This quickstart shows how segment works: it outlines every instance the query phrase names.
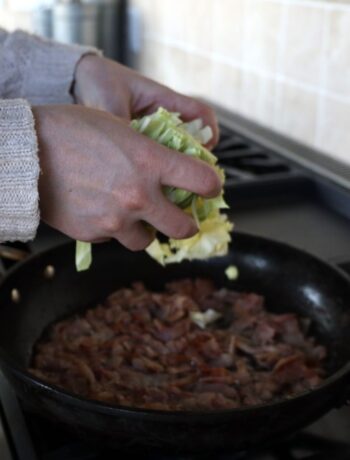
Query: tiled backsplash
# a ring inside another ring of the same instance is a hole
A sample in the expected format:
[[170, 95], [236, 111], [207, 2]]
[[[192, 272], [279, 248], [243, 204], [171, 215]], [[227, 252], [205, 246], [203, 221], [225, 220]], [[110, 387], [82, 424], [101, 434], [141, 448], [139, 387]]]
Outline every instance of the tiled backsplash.
[[[144, 73], [183, 92], [204, 97], [273, 129], [317, 148], [345, 162], [350, 163], [350, 0], [129, 0], [130, 4], [140, 13], [142, 28], [142, 40], [138, 67]], [[0, 25], [12, 29], [19, 27], [30, 30], [31, 22], [29, 12], [1, 9]], [[9, 6], [10, 0], [2, 1]]]
[[323, 0], [132, 0], [133, 6], [139, 10], [143, 27], [139, 68], [148, 75], [185, 93], [202, 96], [319, 149], [343, 161], [350, 163], [350, 1]]

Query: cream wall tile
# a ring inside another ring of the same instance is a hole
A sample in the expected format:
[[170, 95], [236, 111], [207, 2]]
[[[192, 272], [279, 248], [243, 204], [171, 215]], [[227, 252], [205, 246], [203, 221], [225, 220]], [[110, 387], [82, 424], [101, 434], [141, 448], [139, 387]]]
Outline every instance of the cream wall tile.
[[194, 48], [210, 52], [212, 48], [213, 10], [213, 0], [177, 0], [175, 4], [173, 0], [147, 0], [134, 0], [134, 4], [140, 7], [143, 19], [145, 35], [155, 37], [159, 40], [174, 42], [175, 41], [185, 48]]
[[274, 127], [277, 131], [280, 131], [288, 136], [309, 144], [313, 144], [315, 139], [317, 116], [317, 94], [286, 83], [277, 83], [276, 94], [276, 101]]
[[10, 31], [14, 29], [14, 25], [13, 23], [14, 21], [12, 12], [11, 12], [7, 10], [1, 10], [0, 15], [0, 27], [2, 27]]
[[13, 11], [9, 9], [0, 11], [0, 27], [2, 27], [9, 31], [12, 31], [16, 29], [21, 29], [30, 32], [32, 31], [32, 23], [31, 14], [26, 11]]
[[318, 141], [316, 147], [326, 152], [339, 160], [350, 164], [350, 104], [331, 98], [325, 97], [322, 104], [321, 125], [320, 123]]
[[164, 19], [166, 15], [166, 9], [165, 0], [132, 0], [131, 6], [136, 8], [140, 11], [142, 31], [142, 34], [149, 38], [150, 37], [159, 39], [166, 38], [166, 33], [167, 29], [165, 20]]
[[205, 58], [198, 56], [189, 54], [182, 50], [166, 45], [157, 43], [151, 40], [145, 40], [143, 53], [138, 68], [142, 73], [176, 90], [184, 93], [206, 98], [213, 99], [212, 82], [212, 62]]
[[282, 60], [282, 73], [288, 77], [309, 84], [317, 86], [321, 81], [321, 67], [323, 48], [323, 34], [325, 30], [325, 17], [326, 13], [325, 9], [294, 3], [289, 3], [287, 7], [287, 19], [285, 45], [285, 49]]
[[162, 71], [161, 74], [161, 83], [171, 87], [176, 90], [187, 93], [191, 91], [193, 83], [192, 84], [189, 62], [191, 58], [185, 51], [169, 46], [164, 46], [162, 55], [160, 58]]
[[241, 101], [241, 112], [247, 117], [251, 117], [258, 121], [258, 122], [267, 126], [273, 126], [275, 110], [276, 108], [276, 99], [275, 95], [276, 91], [276, 84], [274, 80], [270, 78], [257, 75], [251, 72], [246, 71], [243, 74]]
[[160, 80], [162, 77], [163, 68], [162, 61], [163, 54], [165, 53], [164, 46], [161, 44], [156, 43], [152, 40], [145, 39], [143, 42], [142, 51], [141, 51], [137, 68], [140, 72], [149, 77], [158, 80]]
[[327, 90], [338, 93], [342, 95], [350, 96], [350, 2], [349, 5], [349, 12], [333, 10], [327, 13], [327, 44], [326, 67], [326, 80], [325, 85]]
[[163, 0], [142, 0], [141, 4], [141, 8], [143, 29], [144, 34], [147, 36], [151, 35], [151, 36], [160, 38], [164, 36], [164, 32], [166, 28], [164, 18], [166, 9], [165, 11]]
[[243, 75], [241, 70], [226, 64], [216, 62], [213, 67], [213, 84], [212, 88], [213, 100], [224, 107], [231, 110], [237, 111], [241, 111], [241, 101], [242, 81]]
[[150, 40], [145, 40], [144, 51], [142, 54], [142, 60], [140, 61], [139, 70], [144, 74], [151, 78], [176, 90], [187, 94], [193, 92], [196, 82], [191, 76], [193, 66], [189, 65], [190, 56], [185, 52], [176, 48]]
[[187, 11], [183, 19], [185, 25], [185, 29], [183, 41], [184, 41], [189, 45], [209, 53], [212, 49], [213, 27], [214, 29], [213, 18], [213, 10], [214, 0], [187, 0], [186, 4], [187, 6]]
[[192, 54], [188, 55], [187, 62], [188, 79], [187, 80], [187, 92], [197, 96], [205, 97], [211, 99], [214, 97], [213, 90], [213, 65], [212, 61], [206, 58], [196, 55]]
[[283, 8], [285, 7], [283, 3], [259, 0], [245, 0], [246, 4], [246, 8], [245, 17], [246, 17], [244, 34], [242, 38], [243, 42], [243, 62], [247, 66], [269, 72], [275, 72], [276, 70], [279, 48], [281, 41], [282, 16]]
[[213, 21], [213, 52], [235, 60], [241, 60], [242, 56], [245, 11], [247, 3], [246, 0], [220, 0], [214, 2]]
[[132, 7], [136, 7], [140, 9], [141, 10], [145, 10], [147, 7], [148, 1], [146, 0], [129, 0], [129, 5]]
[[[183, 11], [184, 1], [180, 0], [175, 3], [171, 0], [148, 0], [148, 2], [152, 4], [149, 10], [151, 14], [150, 17], [149, 26], [146, 32], [158, 37], [159, 39], [164, 40], [180, 39], [186, 43], [187, 39], [185, 28], [186, 18]], [[194, 0], [188, 0], [188, 4]]]
[[173, 0], [161, 0], [163, 7], [163, 37], [180, 42], [186, 44], [188, 39], [187, 36], [188, 16], [192, 17], [191, 10], [191, 1], [187, 0], [176, 0], [175, 4]]
[[[305, 143], [313, 145], [342, 160], [350, 163], [350, 105], [337, 98], [332, 98], [332, 93], [350, 97], [350, 1], [339, 6], [327, 0], [212, 0], [177, 0], [176, 4], [171, 0], [131, 0], [141, 8], [145, 26], [144, 51], [141, 55], [139, 68], [149, 76], [184, 93], [203, 97]], [[318, 105], [318, 97], [323, 88], [322, 104]]]

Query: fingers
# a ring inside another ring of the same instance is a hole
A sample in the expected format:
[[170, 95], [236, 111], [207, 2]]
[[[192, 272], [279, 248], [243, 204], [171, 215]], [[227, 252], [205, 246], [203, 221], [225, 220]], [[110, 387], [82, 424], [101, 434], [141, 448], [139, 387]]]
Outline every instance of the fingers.
[[213, 133], [213, 137], [208, 144], [208, 147], [214, 147], [218, 141], [219, 137], [219, 130], [217, 121], [216, 116], [213, 110], [207, 105], [195, 99], [174, 92], [171, 98], [169, 98], [169, 102], [164, 101], [164, 106], [167, 110], [172, 111], [178, 112], [181, 114], [181, 118], [185, 121], [190, 121], [197, 118], [202, 118], [204, 126], [209, 125], [212, 129]]
[[163, 234], [171, 238], [178, 239], [182, 239], [190, 237], [197, 233], [198, 229], [192, 217], [170, 202], [163, 194], [161, 190], [159, 190], [159, 194], [155, 197], [154, 203], [145, 213], [145, 220]]
[[155, 232], [151, 229], [147, 227], [144, 223], [139, 221], [133, 223], [124, 230], [120, 230], [114, 237], [127, 248], [133, 251], [137, 251], [145, 249], [153, 240], [155, 236]]
[[221, 191], [222, 187], [221, 181], [213, 167], [202, 161], [184, 154], [163, 147], [159, 150], [159, 155], [158, 160], [160, 168], [160, 178], [161, 184], [176, 187], [190, 191], [204, 197], [211, 198], [218, 196]]
[[109, 99], [100, 100], [98, 106], [96, 105], [98, 109], [103, 110], [115, 115], [119, 118], [126, 121], [128, 123], [130, 123], [131, 117], [131, 112], [130, 107], [127, 100], [114, 95], [110, 95]]
[[185, 121], [190, 121], [197, 118], [202, 118], [204, 125], [209, 125], [212, 129], [213, 133], [213, 137], [207, 145], [210, 149], [218, 142], [219, 136], [219, 129], [215, 113], [209, 106], [193, 98], [181, 94], [151, 80], [143, 76], [141, 85], [144, 90], [141, 97], [137, 98], [137, 102], [133, 108], [133, 112], [137, 115], [141, 113], [153, 113], [158, 107], [162, 106], [169, 111], [179, 112], [181, 117]]

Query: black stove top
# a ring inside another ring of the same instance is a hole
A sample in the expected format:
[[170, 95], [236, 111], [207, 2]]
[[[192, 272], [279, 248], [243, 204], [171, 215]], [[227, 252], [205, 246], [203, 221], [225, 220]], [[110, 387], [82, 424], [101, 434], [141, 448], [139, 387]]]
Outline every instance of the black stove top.
[[[230, 215], [238, 230], [271, 238], [292, 244], [333, 263], [350, 273], [350, 169], [322, 157], [311, 150], [268, 132], [234, 115], [219, 111], [219, 119], [221, 123], [221, 140], [215, 151], [226, 172], [226, 195], [231, 208]], [[21, 405], [4, 379], [0, 377], [0, 460], [102, 460], [134, 458], [124, 453], [107, 451], [101, 445], [97, 448], [83, 443], [62, 428], [27, 412]], [[341, 460], [350, 459], [350, 409], [344, 408], [332, 412], [304, 431], [266, 450], [259, 452], [226, 453], [213, 456], [165, 456], [159, 453], [146, 454], [136, 458], [147, 460], [208, 460], [214, 458], [218, 460], [319, 460], [324, 459]], [[14, 245], [21, 249], [37, 252], [53, 245], [66, 238], [42, 225], [35, 241], [27, 245]], [[12, 263], [5, 260], [1, 263], [6, 270]]]

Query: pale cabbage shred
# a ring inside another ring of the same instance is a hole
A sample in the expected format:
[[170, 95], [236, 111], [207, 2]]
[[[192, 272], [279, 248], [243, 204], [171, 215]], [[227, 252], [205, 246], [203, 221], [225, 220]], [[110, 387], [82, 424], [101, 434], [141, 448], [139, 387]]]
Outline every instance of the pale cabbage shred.
[[[180, 240], [170, 239], [165, 244], [156, 239], [146, 248], [147, 253], [162, 265], [181, 261], [185, 259], [205, 259], [215, 256], [227, 255], [228, 245], [231, 240], [230, 233], [233, 227], [224, 214], [220, 214], [220, 209], [228, 207], [223, 198], [223, 191], [218, 198], [210, 199], [204, 199], [188, 191], [171, 187], [165, 187], [164, 192], [169, 199], [194, 217], [199, 230], [197, 234], [190, 238]], [[224, 183], [224, 171], [216, 165], [218, 159], [202, 145], [207, 143], [212, 138], [212, 132], [209, 126], [204, 127], [201, 118], [185, 123], [181, 120], [178, 113], [170, 113], [163, 108], [159, 108], [155, 113], [132, 121], [131, 125], [133, 129], [170, 148], [203, 160], [215, 168]], [[91, 243], [78, 242], [76, 248], [76, 265], [78, 272], [89, 268], [91, 261]]]
[[192, 322], [202, 329], [204, 329], [210, 324], [221, 318], [222, 315], [218, 312], [212, 309], [209, 309], [204, 312], [190, 312], [190, 318]]
[[238, 269], [236, 266], [231, 265], [226, 268], [225, 273], [228, 279], [231, 280], [235, 280], [238, 278], [239, 274]]

